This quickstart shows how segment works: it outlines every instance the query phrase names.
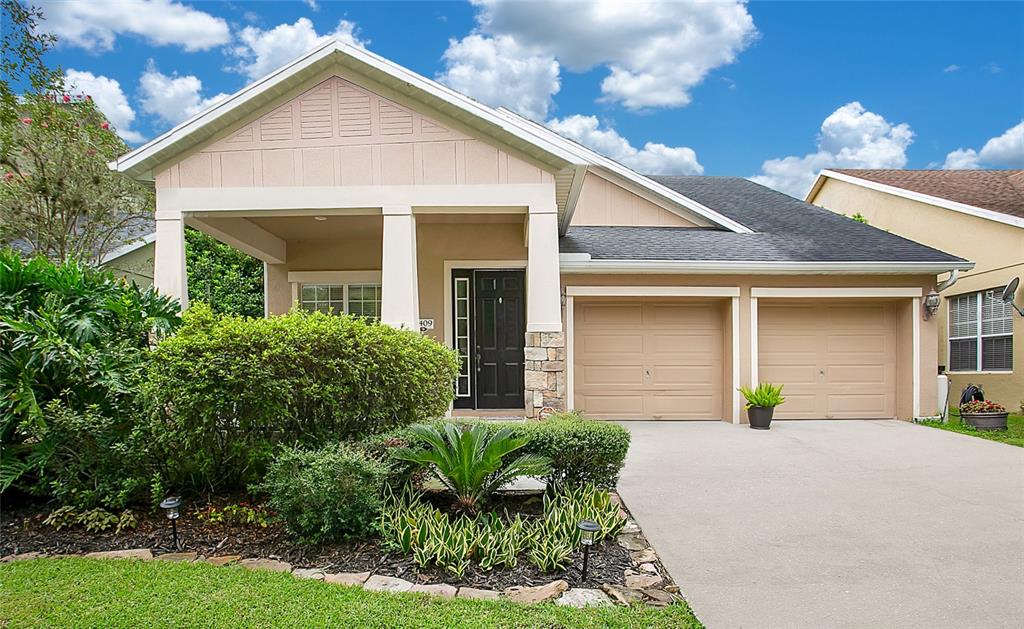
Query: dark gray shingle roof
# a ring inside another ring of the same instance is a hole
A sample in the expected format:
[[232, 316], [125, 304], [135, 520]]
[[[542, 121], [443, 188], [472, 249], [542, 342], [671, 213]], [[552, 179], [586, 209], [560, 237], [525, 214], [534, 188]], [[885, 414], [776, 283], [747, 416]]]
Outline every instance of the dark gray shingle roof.
[[680, 177], [650, 176], [655, 180], [721, 213], [753, 230], [754, 234], [739, 234], [723, 230], [661, 227], [571, 227], [560, 240], [560, 253], [589, 253], [593, 259], [628, 260], [829, 262], [962, 262], [962, 259], [831, 212], [739, 177], [684, 176]]

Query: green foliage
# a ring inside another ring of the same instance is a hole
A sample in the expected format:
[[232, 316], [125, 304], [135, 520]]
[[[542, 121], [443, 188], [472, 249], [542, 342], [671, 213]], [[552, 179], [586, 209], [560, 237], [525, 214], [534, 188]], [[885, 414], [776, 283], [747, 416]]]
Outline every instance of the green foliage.
[[746, 408], [757, 407], [774, 407], [780, 405], [785, 402], [785, 398], [781, 394], [784, 385], [775, 386], [769, 383], [760, 383], [756, 388], [752, 390], [748, 387], [742, 386], [738, 389], [747, 401]]
[[[454, 422], [464, 426], [482, 425], [490, 432], [506, 429], [510, 431], [511, 438], [528, 441], [520, 452], [549, 458], [551, 469], [543, 478], [553, 484], [568, 486], [591, 484], [601, 487], [614, 487], [628, 451], [630, 440], [629, 431], [617, 424], [588, 420], [576, 413], [558, 413], [542, 421], [511, 422], [471, 421]], [[391, 462], [393, 472], [392, 485], [397, 486], [409, 480], [412, 469], [393, 455], [402, 446], [421, 448], [429, 445], [407, 427], [361, 442], [362, 446], [367, 448], [377, 457]]]
[[196, 230], [186, 228], [186, 252], [188, 275], [188, 287], [190, 303], [204, 302], [210, 305], [213, 312], [220, 314], [230, 314], [253, 317], [263, 317], [264, 311], [263, 262]]
[[484, 571], [499, 566], [514, 568], [522, 556], [545, 572], [564, 569], [580, 544], [579, 521], [586, 519], [597, 521], [603, 530], [596, 537], [597, 541], [614, 536], [626, 522], [606, 490], [587, 485], [573, 490], [558, 490], [545, 496], [543, 517], [533, 519], [492, 513], [482, 513], [472, 517], [462, 514], [453, 518], [420, 499], [418, 495], [408, 489], [397, 496], [387, 492], [380, 520], [380, 530], [385, 543], [402, 554], [411, 555], [419, 567], [423, 568], [433, 564], [442, 568], [457, 578], [462, 576], [470, 563], [475, 561]]
[[368, 458], [362, 452], [345, 444], [334, 444], [317, 450], [290, 447], [284, 448], [271, 465], [263, 482], [259, 488], [270, 495], [269, 505], [279, 516], [290, 532], [306, 543], [317, 544], [330, 541], [360, 537], [374, 533], [381, 507], [387, 469], [383, 464]]
[[119, 533], [123, 530], [137, 527], [137, 521], [132, 511], [124, 510], [118, 515], [101, 508], [96, 508], [80, 511], [70, 506], [65, 506], [57, 508], [42, 522], [58, 530], [78, 526], [85, 528], [89, 532], [100, 532], [115, 528], [115, 533]]
[[0, 57], [0, 131], [0, 155], [6, 154], [10, 149], [11, 132], [18, 119], [21, 106], [20, 95], [30, 91], [36, 94], [57, 93], [61, 92], [63, 75], [59, 69], [48, 68], [43, 59], [45, 55], [56, 43], [56, 37], [42, 30], [39, 23], [43, 21], [43, 15], [40, 9], [16, 0], [0, 0], [0, 22], [3, 26], [1, 44], [3, 53]]
[[0, 459], [0, 492], [12, 485], [44, 495], [57, 495], [60, 499], [80, 508], [102, 505], [120, 507], [141, 487], [127, 449], [132, 441], [139, 412], [138, 384], [144, 375], [149, 335], [173, 330], [178, 324], [177, 302], [118, 280], [109, 273], [71, 261], [55, 264], [40, 256], [26, 260], [13, 250], [0, 250], [0, 443], [4, 444]]
[[534, 454], [522, 454], [507, 462], [504, 457], [526, 446], [528, 439], [511, 437], [512, 431], [506, 427], [491, 433], [483, 424], [461, 426], [447, 422], [438, 429], [430, 425], [415, 425], [409, 429], [419, 440], [428, 444], [428, 448], [421, 450], [406, 449], [395, 452], [396, 458], [429, 467], [440, 481], [455, 495], [458, 509], [474, 513], [490, 494], [519, 476], [542, 476], [550, 471], [550, 459]]
[[854, 213], [851, 217], [851, 219], [857, 222], [864, 224], [869, 224], [868, 219], [858, 212], [859, 213]]
[[153, 406], [151, 438], [166, 462], [165, 479], [170, 486], [222, 488], [241, 487], [260, 479], [277, 443], [317, 445], [367, 433], [379, 432], [442, 414], [451, 402], [458, 365], [454, 352], [417, 333], [367, 321], [361, 318], [294, 311], [287, 315], [262, 319], [214, 315], [208, 306], [198, 304], [186, 311], [184, 327], [174, 336], [163, 340], [154, 351], [145, 389]]
[[219, 508], [212, 506], [195, 512], [195, 519], [215, 525], [223, 525], [237, 527], [251, 527], [266, 528], [268, 524], [268, 514], [262, 506], [252, 507], [246, 504], [229, 504]]

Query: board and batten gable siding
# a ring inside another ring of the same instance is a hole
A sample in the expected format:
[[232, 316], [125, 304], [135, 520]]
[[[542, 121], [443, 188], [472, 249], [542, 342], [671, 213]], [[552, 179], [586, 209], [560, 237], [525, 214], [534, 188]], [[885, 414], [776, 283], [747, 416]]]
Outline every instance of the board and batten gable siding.
[[585, 176], [578, 203], [570, 224], [577, 226], [651, 226], [696, 227], [693, 223], [666, 209], [592, 172], [588, 172]]
[[226, 187], [503, 184], [554, 183], [554, 175], [482, 141], [449, 128], [424, 115], [382, 97], [335, 75], [215, 142], [155, 173], [157, 188], [213, 188]]

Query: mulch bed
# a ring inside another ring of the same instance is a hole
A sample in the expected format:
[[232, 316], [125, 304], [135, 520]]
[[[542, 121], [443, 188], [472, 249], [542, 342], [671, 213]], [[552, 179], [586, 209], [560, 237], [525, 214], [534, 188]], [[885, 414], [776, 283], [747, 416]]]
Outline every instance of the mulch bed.
[[[237, 555], [244, 557], [266, 557], [289, 562], [295, 567], [323, 568], [327, 572], [370, 572], [421, 583], [448, 583], [453, 585], [499, 590], [518, 585], [539, 585], [563, 578], [572, 587], [595, 587], [600, 583], [624, 584], [624, 570], [631, 567], [629, 552], [610, 539], [591, 548], [587, 583], [582, 582], [580, 571], [583, 556], [578, 551], [565, 573], [544, 573], [522, 558], [515, 569], [496, 568], [486, 572], [473, 563], [459, 581], [440, 569], [420, 569], [409, 556], [384, 552], [377, 540], [350, 542], [313, 547], [297, 545], [280, 525], [272, 522], [265, 528], [257, 526], [232, 526], [202, 522], [195, 517], [195, 507], [186, 504], [178, 521], [178, 530], [182, 551], [193, 551], [202, 556]], [[138, 523], [137, 528], [120, 531], [89, 532], [79, 526], [57, 530], [42, 522], [57, 505], [24, 500], [6, 500], [0, 511], [0, 556], [30, 552], [41, 552], [54, 555], [150, 547], [155, 553], [172, 552], [171, 529], [163, 511], [133, 510]], [[506, 507], [511, 512], [540, 513], [539, 501], [535, 497], [509, 496], [497, 505], [499, 511]], [[213, 497], [196, 505], [220, 507], [241, 502], [245, 497]]]

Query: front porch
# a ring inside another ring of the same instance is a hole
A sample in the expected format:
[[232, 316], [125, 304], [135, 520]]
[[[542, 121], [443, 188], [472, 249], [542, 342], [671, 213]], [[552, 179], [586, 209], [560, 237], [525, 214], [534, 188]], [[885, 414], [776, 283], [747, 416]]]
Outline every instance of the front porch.
[[[297, 189], [289, 196], [278, 188], [246, 191], [179, 189], [161, 191], [157, 217], [155, 285], [161, 292], [177, 296], [187, 308], [187, 277], [184, 258], [184, 228], [186, 224], [264, 261], [265, 315], [283, 314], [294, 307], [369, 317], [396, 327], [417, 330], [458, 351], [462, 362], [454, 407], [459, 413], [486, 412], [532, 416], [544, 407], [565, 408], [564, 344], [558, 269], [556, 209], [552, 203], [520, 197], [513, 202], [507, 196], [481, 195], [477, 203], [458, 205], [455, 199], [436, 200], [433, 205], [368, 203], [353, 198], [345, 207], [338, 207], [338, 190], [332, 195], [334, 207], [317, 206], [309, 188]], [[550, 186], [517, 186], [521, 188], [543, 188], [551, 195]], [[458, 191], [465, 204], [466, 189]]]

